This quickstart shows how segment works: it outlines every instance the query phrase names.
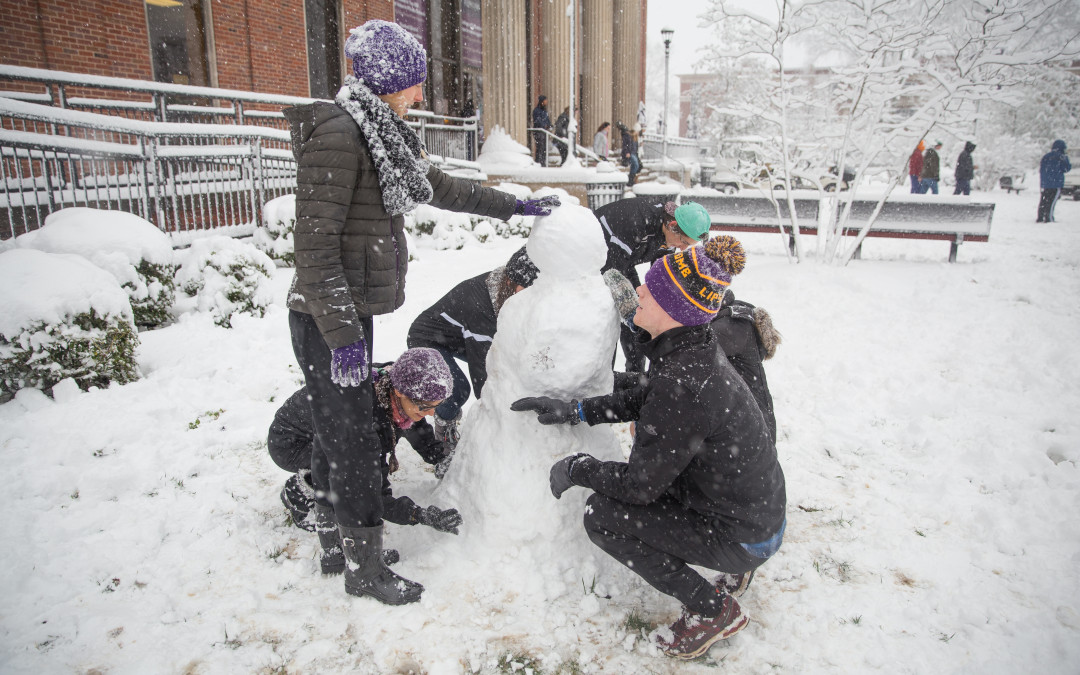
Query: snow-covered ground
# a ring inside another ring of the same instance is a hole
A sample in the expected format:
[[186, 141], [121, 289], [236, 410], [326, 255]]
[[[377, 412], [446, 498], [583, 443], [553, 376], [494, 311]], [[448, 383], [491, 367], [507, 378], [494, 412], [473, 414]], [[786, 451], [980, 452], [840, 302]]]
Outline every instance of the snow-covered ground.
[[[262, 320], [239, 315], [232, 330], [216, 327], [207, 315], [188, 315], [171, 327], [141, 334], [141, 381], [85, 394], [59, 387], [56, 402], [29, 390], [0, 407], [0, 451], [9, 486], [1, 492], [0, 671], [8, 673], [77, 672], [139, 673], [457, 673], [461, 672], [628, 673], [763, 672], [1062, 673], [1080, 671], [1080, 365], [1075, 353], [1080, 327], [1080, 203], [1061, 201], [1056, 225], [1034, 224], [1036, 194], [1008, 195], [976, 195], [998, 201], [991, 242], [963, 244], [957, 264], [947, 264], [948, 243], [866, 240], [862, 260], [843, 268], [788, 263], [780, 236], [746, 235], [749, 264], [732, 286], [738, 296], [769, 309], [785, 340], [767, 368], [779, 424], [778, 449], [788, 480], [788, 529], [783, 549], [762, 568], [742, 603], [753, 619], [748, 628], [695, 663], [678, 663], [658, 653], [647, 634], [675, 619], [678, 605], [601, 558], [580, 576], [534, 587], [512, 558], [529, 560], [530, 550], [508, 548], [506, 563], [429, 528], [388, 526], [387, 543], [402, 551], [397, 570], [427, 586], [421, 604], [392, 608], [344, 594], [341, 579], [319, 575], [315, 535], [288, 526], [277, 494], [285, 477], [265, 451], [266, 430], [276, 408], [299, 384], [283, 304], [291, 270], [276, 271], [277, 302]], [[420, 248], [409, 272], [408, 301], [398, 312], [376, 320], [376, 360], [396, 358], [412, 318], [457, 282], [503, 263], [523, 241], [502, 239], [457, 251]], [[437, 479], [404, 447], [394, 489], [422, 504], [440, 501]], [[591, 556], [592, 546], [581, 532], [573, 556]], [[514, 490], [513, 484], [477, 488]]]

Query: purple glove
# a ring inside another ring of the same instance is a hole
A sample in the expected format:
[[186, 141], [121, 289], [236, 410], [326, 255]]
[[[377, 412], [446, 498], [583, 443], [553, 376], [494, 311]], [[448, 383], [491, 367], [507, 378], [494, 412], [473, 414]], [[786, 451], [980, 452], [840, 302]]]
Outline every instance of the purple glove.
[[358, 386], [368, 377], [369, 370], [368, 366], [365, 340], [362, 338], [356, 342], [332, 350], [331, 369], [331, 379], [333, 383], [341, 387]]
[[529, 216], [545, 216], [550, 214], [552, 208], [562, 205], [557, 195], [548, 195], [538, 199], [522, 200], [516, 200], [515, 214]]

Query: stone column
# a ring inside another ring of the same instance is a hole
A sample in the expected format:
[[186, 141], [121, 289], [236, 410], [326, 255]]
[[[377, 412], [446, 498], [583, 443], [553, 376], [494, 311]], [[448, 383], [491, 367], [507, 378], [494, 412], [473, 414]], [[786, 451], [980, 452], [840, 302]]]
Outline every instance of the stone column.
[[498, 124], [516, 141], [528, 146], [526, 129], [529, 125], [529, 107], [526, 98], [526, 8], [525, 0], [483, 0], [482, 7], [483, 60], [482, 68], [483, 84], [483, 124], [486, 135]]
[[[640, 40], [640, 0], [613, 0], [613, 36], [614, 40], [613, 53], [618, 55], [613, 64], [613, 96], [610, 121], [614, 124], [617, 120], [622, 120], [631, 130], [637, 120], [638, 101], [642, 98], [639, 87], [641, 61], [638, 55]], [[617, 142], [617, 134], [612, 136]]]
[[553, 123], [563, 109], [569, 105], [570, 95], [570, 19], [566, 11], [570, 0], [538, 0], [540, 7], [540, 56], [543, 66], [540, 81], [540, 93], [549, 97], [549, 111]]
[[[612, 103], [612, 63], [613, 59], [612, 20], [613, 0], [584, 0], [582, 23], [582, 70], [581, 125], [583, 135], [590, 138], [603, 121], [609, 121], [614, 125], [616, 120], [611, 119]], [[618, 134], [613, 132], [613, 137], [617, 142]]]

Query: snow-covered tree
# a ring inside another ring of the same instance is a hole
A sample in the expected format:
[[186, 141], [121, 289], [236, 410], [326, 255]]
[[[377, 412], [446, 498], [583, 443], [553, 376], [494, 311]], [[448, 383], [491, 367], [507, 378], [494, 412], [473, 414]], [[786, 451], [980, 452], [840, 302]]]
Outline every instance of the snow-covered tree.
[[[884, 166], [894, 185], [906, 175], [906, 159], [920, 138], [932, 132], [960, 139], [972, 137], [984, 105], [1017, 106], [1035, 73], [1043, 73], [1080, 52], [1078, 10], [1071, 0], [983, 0], [958, 4], [943, 0], [778, 0], [771, 15], [748, 10], [728, 0], [712, 0], [706, 18], [717, 26], [718, 44], [713, 51], [717, 58], [766, 60], [775, 76], [758, 80], [768, 88], [767, 95], [736, 102], [722, 111], [737, 115], [755, 115], [771, 124], [777, 141], [772, 149], [782, 164], [784, 176], [790, 176], [800, 143], [810, 140], [829, 143], [839, 172], [850, 166], [856, 168], [856, 188], [871, 166]], [[842, 232], [847, 228], [853, 191], [829, 204], [837, 214], [817, 239], [822, 260], [847, 263], [863, 240], [891, 192], [887, 190], [856, 238], [844, 249]], [[808, 45], [827, 44], [833, 50], [827, 76], [808, 85], [792, 75], [789, 56], [796, 43], [805, 50]], [[796, 258], [803, 259], [798, 222], [792, 217], [791, 228], [796, 240]]]

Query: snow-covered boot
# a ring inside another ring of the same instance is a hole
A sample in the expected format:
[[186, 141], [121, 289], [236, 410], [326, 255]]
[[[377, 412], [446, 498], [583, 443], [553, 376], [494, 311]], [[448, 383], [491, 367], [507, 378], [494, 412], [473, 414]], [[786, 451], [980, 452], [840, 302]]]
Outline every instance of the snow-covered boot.
[[444, 419], [436, 412], [433, 416], [433, 429], [436, 437], [442, 444], [445, 452], [448, 456], [453, 453], [460, 437], [460, 432], [459, 428], [462, 417], [460, 410], [453, 419], [448, 420]]
[[673, 637], [669, 640], [661, 638], [658, 644], [665, 653], [676, 658], [689, 660], [703, 656], [715, 642], [729, 638], [744, 628], [749, 622], [749, 617], [743, 611], [735, 598], [725, 593], [721, 593], [720, 604], [720, 613], [714, 617], [703, 616], [684, 607], [682, 615], [669, 627]]
[[318, 535], [321, 547], [320, 558], [320, 566], [323, 574], [341, 574], [345, 568], [345, 556], [342, 548], [336, 520], [332, 507], [316, 504], [316, 531]]
[[721, 573], [714, 581], [714, 584], [723, 590], [728, 594], [735, 597], [740, 597], [745, 593], [753, 578], [754, 570], [740, 574]]
[[310, 475], [310, 470], [302, 469], [287, 479], [280, 495], [280, 499], [290, 514], [294, 525], [306, 531], [313, 532], [316, 528], [314, 513], [315, 499], [314, 489]]
[[418, 601], [424, 589], [421, 584], [408, 580], [396, 574], [387, 567], [382, 556], [383, 525], [371, 527], [351, 528], [340, 526], [341, 541], [347, 561], [345, 572], [345, 586], [347, 593], [357, 596], [370, 596], [385, 604], [400, 605]]
[[[319, 535], [321, 548], [320, 559], [320, 566], [323, 574], [341, 574], [345, 568], [345, 556], [341, 546], [340, 537], [334, 513], [332, 508], [315, 505], [317, 514], [315, 527]], [[396, 564], [400, 559], [400, 553], [395, 549], [384, 549], [382, 553], [383, 563], [388, 566]]]

